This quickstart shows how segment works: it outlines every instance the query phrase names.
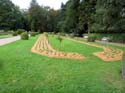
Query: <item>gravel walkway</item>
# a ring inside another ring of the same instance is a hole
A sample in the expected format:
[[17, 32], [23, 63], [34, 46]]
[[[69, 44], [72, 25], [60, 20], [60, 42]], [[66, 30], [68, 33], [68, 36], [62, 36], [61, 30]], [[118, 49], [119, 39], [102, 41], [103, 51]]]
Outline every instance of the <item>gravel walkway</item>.
[[0, 46], [5, 45], [9, 43], [11, 43], [21, 39], [20, 36], [16, 36], [14, 37], [8, 38], [0, 39]]

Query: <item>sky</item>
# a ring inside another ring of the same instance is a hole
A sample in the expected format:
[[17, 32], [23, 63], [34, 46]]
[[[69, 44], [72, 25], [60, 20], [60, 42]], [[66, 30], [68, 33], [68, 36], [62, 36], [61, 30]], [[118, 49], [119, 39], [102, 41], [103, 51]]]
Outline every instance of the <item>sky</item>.
[[[47, 6], [51, 6], [50, 7], [55, 9], [59, 9], [61, 5], [61, 2], [65, 3], [69, 0], [38, 0], [36, 1], [40, 4], [39, 5]], [[10, 0], [16, 5], [17, 5], [22, 9], [27, 9], [30, 5], [31, 0]]]

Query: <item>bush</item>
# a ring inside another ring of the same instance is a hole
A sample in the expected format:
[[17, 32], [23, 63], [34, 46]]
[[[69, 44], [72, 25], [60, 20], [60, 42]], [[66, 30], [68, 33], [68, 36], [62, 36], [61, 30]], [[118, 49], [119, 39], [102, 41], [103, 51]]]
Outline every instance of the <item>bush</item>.
[[20, 35], [24, 32], [27, 32], [23, 29], [18, 29], [17, 32], [18, 35]]
[[96, 38], [96, 36], [94, 35], [88, 35], [88, 40], [87, 38], [88, 42], [95, 42]]
[[107, 33], [109, 34], [101, 33], [94, 33], [89, 35], [94, 35], [98, 38], [95, 39], [100, 40], [104, 37], [108, 37], [110, 42], [116, 42], [121, 43], [125, 43], [125, 33]]
[[12, 33], [12, 36], [17, 36], [18, 34], [16, 31]]
[[37, 34], [37, 32], [30, 32], [30, 36], [35, 37]]
[[28, 34], [25, 32], [21, 34], [21, 39], [24, 40], [28, 40], [29, 38]]

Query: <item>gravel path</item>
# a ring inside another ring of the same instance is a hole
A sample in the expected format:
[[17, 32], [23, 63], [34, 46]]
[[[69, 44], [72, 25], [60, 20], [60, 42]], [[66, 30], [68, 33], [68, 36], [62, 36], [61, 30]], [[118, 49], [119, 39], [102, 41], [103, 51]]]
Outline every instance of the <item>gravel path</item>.
[[0, 46], [5, 45], [9, 43], [14, 42], [18, 40], [20, 40], [20, 36], [17, 36], [9, 38], [0, 39]]

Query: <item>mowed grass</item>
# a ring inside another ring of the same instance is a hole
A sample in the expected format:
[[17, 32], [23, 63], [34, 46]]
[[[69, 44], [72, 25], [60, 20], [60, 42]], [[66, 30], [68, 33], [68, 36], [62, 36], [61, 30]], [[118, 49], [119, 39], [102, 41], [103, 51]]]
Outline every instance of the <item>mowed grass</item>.
[[78, 60], [64, 59], [60, 59], [50, 58], [39, 55], [30, 52], [31, 48], [36, 41], [38, 37], [31, 37], [30, 40], [26, 41], [20, 40], [10, 44], [3, 46], [0, 47], [0, 93], [125, 93], [125, 80], [124, 82], [121, 78], [120, 70], [121, 72], [121, 61], [111, 62], [105, 62], [98, 58], [92, 55], [93, 52], [103, 51], [100, 49], [93, 47], [74, 42], [66, 40], [63, 40], [61, 50], [59, 44], [59, 42], [56, 38], [51, 36], [50, 38], [49, 36], [49, 41], [53, 48], [67, 52], [76, 52], [81, 54], [85, 56], [87, 58], [84, 60]]
[[0, 35], [0, 39], [12, 37], [13, 36], [9, 34], [7, 35]]

